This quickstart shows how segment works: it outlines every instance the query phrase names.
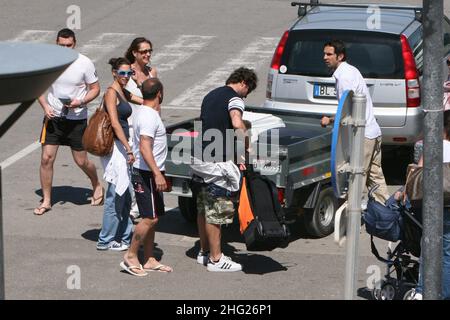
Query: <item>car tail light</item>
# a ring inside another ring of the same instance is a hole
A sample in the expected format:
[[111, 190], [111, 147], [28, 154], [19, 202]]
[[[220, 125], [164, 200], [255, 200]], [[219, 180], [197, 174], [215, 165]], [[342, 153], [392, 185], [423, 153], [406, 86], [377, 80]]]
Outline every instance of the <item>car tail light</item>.
[[413, 53], [406, 37], [407, 36], [401, 35], [402, 54], [403, 56], [405, 74], [406, 88], [407, 107], [417, 107], [421, 104], [420, 92], [420, 88], [419, 77]]
[[285, 189], [281, 188], [277, 188], [278, 192], [278, 200], [281, 205], [283, 205], [285, 202]]
[[280, 66], [282, 54], [283, 54], [287, 40], [289, 33], [289, 31], [285, 31], [274, 53], [274, 55], [271, 64], [271, 68], [277, 71], [278, 71]]
[[405, 137], [394, 137], [393, 140], [395, 142], [407, 142], [407, 138]]

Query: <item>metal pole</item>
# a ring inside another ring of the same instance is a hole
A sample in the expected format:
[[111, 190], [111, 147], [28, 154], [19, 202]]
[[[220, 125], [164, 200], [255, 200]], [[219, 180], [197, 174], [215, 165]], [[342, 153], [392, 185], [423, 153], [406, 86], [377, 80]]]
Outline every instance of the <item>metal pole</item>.
[[359, 247], [358, 248], [361, 220], [361, 199], [364, 182], [364, 172], [363, 168], [364, 162], [363, 154], [364, 148], [365, 121], [366, 105], [366, 98], [364, 95], [354, 94], [353, 99], [352, 118], [354, 127], [353, 134], [353, 139], [351, 147], [350, 164], [350, 172], [348, 199], [347, 217], [346, 254], [345, 281], [345, 299], [350, 300], [354, 299], [356, 292], [356, 280], [358, 268], [357, 260]]
[[442, 242], [443, 228], [443, 171], [442, 167], [443, 113], [442, 109], [443, 83], [442, 67], [444, 50], [443, 45], [443, 0], [423, 0], [424, 45], [423, 106], [425, 114], [423, 127], [424, 133], [424, 176], [423, 221], [422, 254], [424, 285], [424, 299], [440, 299], [442, 291], [441, 287], [442, 281], [442, 262], [443, 246]]
[[34, 98], [33, 100], [27, 101], [20, 104], [12, 113], [0, 126], [0, 139], [12, 126], [28, 109], [33, 103], [35, 100]]
[[2, 208], [2, 169], [0, 165], [0, 300], [4, 300], [5, 298], [4, 277], [4, 259], [3, 240], [3, 220], [2, 213], [3, 215]]

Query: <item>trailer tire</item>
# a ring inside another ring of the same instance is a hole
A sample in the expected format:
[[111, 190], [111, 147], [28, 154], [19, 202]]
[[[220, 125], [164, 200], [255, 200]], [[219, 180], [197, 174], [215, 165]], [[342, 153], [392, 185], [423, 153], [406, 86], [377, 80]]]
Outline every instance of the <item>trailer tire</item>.
[[183, 217], [187, 222], [192, 223], [196, 223], [197, 219], [197, 212], [196, 201], [194, 201], [194, 198], [186, 197], [178, 197], [178, 204], [180, 212]]
[[310, 235], [315, 237], [322, 238], [327, 236], [331, 234], [334, 230], [334, 221], [335, 213], [338, 207], [338, 201], [334, 195], [332, 187], [329, 187], [322, 189], [319, 195], [314, 209], [305, 210], [305, 217], [304, 221], [306, 230]]

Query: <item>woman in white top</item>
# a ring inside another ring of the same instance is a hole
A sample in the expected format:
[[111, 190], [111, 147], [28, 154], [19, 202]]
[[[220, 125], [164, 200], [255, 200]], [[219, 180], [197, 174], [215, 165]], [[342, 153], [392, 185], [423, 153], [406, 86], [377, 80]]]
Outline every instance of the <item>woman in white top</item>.
[[[143, 82], [148, 79], [157, 77], [157, 72], [156, 68], [150, 66], [151, 57], [153, 50], [153, 46], [150, 40], [149, 40], [144, 37], [138, 37], [133, 40], [126, 52], [125, 57], [131, 62], [131, 67], [134, 72], [124, 89], [124, 92], [133, 110], [132, 116], [129, 118], [130, 136], [130, 145], [133, 146], [133, 124], [135, 121], [135, 116], [137, 113], [139, 108], [143, 103], [141, 88]], [[134, 191], [131, 191], [132, 195], [132, 207], [130, 213], [133, 220], [139, 217], [139, 213], [134, 195]]]
[[138, 37], [133, 40], [125, 54], [125, 56], [131, 63], [131, 67], [134, 73], [126, 87], [128, 92], [130, 101], [138, 105], [142, 105], [143, 101], [142, 94], [140, 90], [143, 82], [150, 78], [157, 78], [157, 72], [156, 68], [150, 66], [150, 62], [153, 49], [152, 42], [144, 37]]

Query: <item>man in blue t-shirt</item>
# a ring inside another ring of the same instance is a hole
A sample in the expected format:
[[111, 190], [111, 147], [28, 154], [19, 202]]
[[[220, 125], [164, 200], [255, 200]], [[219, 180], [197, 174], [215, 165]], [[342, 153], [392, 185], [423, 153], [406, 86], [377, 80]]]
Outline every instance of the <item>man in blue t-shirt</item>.
[[[197, 259], [198, 263], [206, 265], [208, 271], [230, 272], [242, 270], [242, 266], [224, 255], [221, 250], [221, 225], [232, 223], [235, 210], [228, 193], [218, 195], [211, 191], [210, 184], [225, 188], [230, 176], [236, 176], [236, 165], [229, 161], [234, 159], [234, 132], [238, 136], [245, 136], [247, 130], [242, 118], [245, 107], [243, 99], [257, 87], [257, 76], [253, 70], [242, 67], [234, 71], [226, 81], [226, 85], [213, 90], [204, 97], [201, 108], [202, 134], [202, 159], [206, 169], [210, 163], [213, 172], [203, 172], [202, 177], [207, 182], [208, 173], [214, 182], [202, 185], [197, 196], [197, 220], [201, 247]], [[225, 172], [223, 176], [218, 175], [214, 172], [219, 168]], [[222, 138], [222, 142], [214, 140]], [[210, 139], [211, 135], [215, 139]]]

